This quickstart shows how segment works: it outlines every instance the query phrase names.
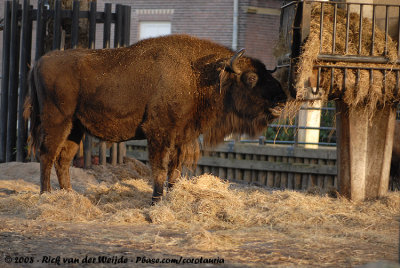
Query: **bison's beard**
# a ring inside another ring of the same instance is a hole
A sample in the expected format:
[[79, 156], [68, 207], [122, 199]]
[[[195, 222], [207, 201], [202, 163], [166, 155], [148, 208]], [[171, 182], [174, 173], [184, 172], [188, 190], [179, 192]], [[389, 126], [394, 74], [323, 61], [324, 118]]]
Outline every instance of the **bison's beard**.
[[204, 145], [207, 146], [214, 146], [224, 141], [224, 139], [227, 135], [234, 134], [246, 134], [253, 137], [259, 134], [267, 127], [267, 123], [271, 121], [272, 116], [263, 114], [255, 118], [251, 119], [239, 117], [235, 113], [231, 112], [223, 115], [217, 121], [209, 130], [203, 133]]

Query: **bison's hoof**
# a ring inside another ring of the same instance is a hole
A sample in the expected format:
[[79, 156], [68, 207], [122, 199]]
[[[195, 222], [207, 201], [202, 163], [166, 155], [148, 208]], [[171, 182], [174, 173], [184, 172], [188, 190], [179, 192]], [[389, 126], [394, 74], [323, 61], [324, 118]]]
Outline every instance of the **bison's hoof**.
[[168, 191], [172, 190], [173, 186], [174, 188], [175, 182], [173, 183], [168, 182], [168, 183], [167, 187]]
[[50, 189], [42, 190], [41, 189], [40, 194], [49, 193], [51, 192], [51, 187]]
[[153, 196], [152, 199], [151, 206], [153, 206], [160, 201], [162, 197], [160, 196]]

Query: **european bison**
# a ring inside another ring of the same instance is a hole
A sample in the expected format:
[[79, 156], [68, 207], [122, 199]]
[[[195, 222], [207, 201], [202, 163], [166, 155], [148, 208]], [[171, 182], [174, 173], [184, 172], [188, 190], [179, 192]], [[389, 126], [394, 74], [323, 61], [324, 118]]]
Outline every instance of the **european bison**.
[[147, 139], [152, 175], [154, 182], [153, 202], [158, 200], [163, 194], [163, 185], [168, 175], [169, 186], [173, 184], [183, 165], [190, 161], [195, 162], [199, 149], [197, 139], [202, 133], [205, 142], [212, 145], [221, 142], [226, 135], [232, 133], [244, 133], [255, 135], [264, 129], [270, 121], [278, 116], [283, 105], [287, 98], [278, 81], [273, 78], [263, 63], [258, 60], [242, 56], [245, 50], [241, 50], [236, 53], [225, 47], [212, 42], [185, 35], [173, 35], [144, 40], [126, 48], [93, 50], [83, 49], [50, 52], [39, 59], [33, 67], [30, 77], [31, 88], [30, 99], [27, 103], [26, 114], [31, 120], [31, 147], [40, 151], [41, 192], [50, 191], [50, 171], [54, 162], [60, 188], [71, 189], [69, 170], [70, 163], [77, 150], [80, 141], [85, 131], [103, 140], [117, 142], [133, 139]]

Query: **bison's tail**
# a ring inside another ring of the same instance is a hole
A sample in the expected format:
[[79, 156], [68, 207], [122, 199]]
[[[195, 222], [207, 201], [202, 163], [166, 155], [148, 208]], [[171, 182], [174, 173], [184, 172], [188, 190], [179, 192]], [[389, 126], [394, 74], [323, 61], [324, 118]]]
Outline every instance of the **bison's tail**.
[[31, 69], [29, 73], [28, 80], [30, 90], [25, 100], [24, 107], [24, 111], [23, 115], [26, 120], [30, 119], [30, 134], [28, 140], [28, 156], [32, 151], [33, 155], [38, 151], [40, 132], [40, 127], [41, 123], [40, 116], [39, 104], [37, 94], [37, 86], [34, 73], [35, 71], [35, 64]]

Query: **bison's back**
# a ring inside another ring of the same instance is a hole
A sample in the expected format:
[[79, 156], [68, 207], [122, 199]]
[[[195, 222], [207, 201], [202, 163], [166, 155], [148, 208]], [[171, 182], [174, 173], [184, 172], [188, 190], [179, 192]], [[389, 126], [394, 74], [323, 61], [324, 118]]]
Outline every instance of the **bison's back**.
[[[208, 64], [215, 63], [218, 59], [231, 57], [232, 52], [228, 49], [212, 42], [184, 35], [173, 35], [164, 37], [143, 40], [127, 48], [93, 50], [83, 49], [50, 52], [40, 59], [37, 70], [43, 83], [42, 90], [46, 91], [42, 96], [52, 96], [46, 101], [53, 103], [64, 115], [77, 117], [90, 133], [105, 140], [116, 141], [131, 139], [139, 132], [143, 132], [143, 128], [154, 128], [156, 124], [180, 128], [184, 126], [196, 110], [196, 98], [200, 94], [204, 94], [205, 89], [200, 85], [199, 78], [203, 84], [205, 79], [199, 76], [204, 75], [204, 69]], [[212, 65], [211, 74], [212, 86], [217, 86], [218, 74]]]

